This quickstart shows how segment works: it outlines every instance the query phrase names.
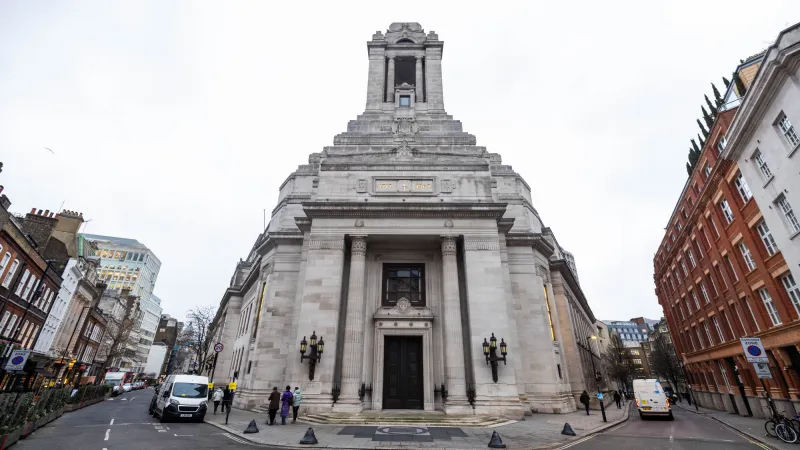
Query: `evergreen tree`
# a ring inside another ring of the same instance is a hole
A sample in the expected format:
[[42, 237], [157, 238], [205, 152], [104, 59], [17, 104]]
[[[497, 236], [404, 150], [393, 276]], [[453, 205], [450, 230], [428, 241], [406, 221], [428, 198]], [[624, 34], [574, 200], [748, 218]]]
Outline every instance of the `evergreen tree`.
[[690, 177], [692, 175], [693, 169], [687, 161], [686, 166], [687, 173]]
[[709, 132], [703, 125], [698, 118], [697, 120], [696, 118], [696, 122], [700, 128], [704, 139], [708, 138]]
[[717, 108], [723, 104], [724, 100], [721, 95], [714, 83], [711, 83], [712, 85], [713, 94], [715, 98], [715, 104]]
[[704, 121], [708, 130], [712, 130], [711, 129], [713, 125], [713, 119], [709, 113], [706, 110], [704, 106], [701, 106], [701, 109]]
[[726, 89], [728, 89], [730, 85], [730, 82], [726, 77], [722, 77], [722, 79]]
[[693, 150], [699, 154], [701, 151], [700, 147], [697, 144], [695, 140], [696, 139], [690, 139], [692, 146]]
[[692, 168], [694, 168], [695, 167], [700, 156], [700, 152], [690, 149], [689, 156], [689, 162]]
[[710, 113], [713, 118], [716, 118], [717, 108], [710, 100], [707, 95], [704, 95], [704, 98], [707, 105]]
[[700, 142], [700, 147], [702, 148], [705, 144], [705, 140], [699, 134], [697, 135], [698, 139], [699, 144]]

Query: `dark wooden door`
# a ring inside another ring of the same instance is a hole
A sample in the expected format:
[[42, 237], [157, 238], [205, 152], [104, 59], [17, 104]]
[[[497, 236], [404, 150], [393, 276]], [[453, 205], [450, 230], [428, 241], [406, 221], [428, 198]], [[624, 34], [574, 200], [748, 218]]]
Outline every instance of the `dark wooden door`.
[[423, 409], [423, 375], [422, 352], [422, 337], [385, 337], [383, 409]]

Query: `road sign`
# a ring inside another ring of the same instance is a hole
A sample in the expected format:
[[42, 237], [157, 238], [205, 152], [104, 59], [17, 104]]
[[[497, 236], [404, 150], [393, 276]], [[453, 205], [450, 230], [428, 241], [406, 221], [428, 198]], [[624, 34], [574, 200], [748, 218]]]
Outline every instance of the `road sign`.
[[232, 391], [235, 391], [237, 388], [237, 382], [235, 381], [231, 381], [228, 386], [228, 389]]
[[11, 354], [5, 367], [5, 371], [20, 371], [24, 370], [25, 364], [31, 351], [29, 350], [14, 350]]
[[224, 345], [221, 343], [216, 343], [214, 346], [214, 350], [217, 354], [218, 353], [224, 350]]
[[753, 363], [768, 363], [769, 361], [760, 338], [740, 338], [740, 341], [747, 361]]
[[767, 363], [753, 363], [755, 371], [759, 379], [772, 379], [771, 373], [769, 367]]

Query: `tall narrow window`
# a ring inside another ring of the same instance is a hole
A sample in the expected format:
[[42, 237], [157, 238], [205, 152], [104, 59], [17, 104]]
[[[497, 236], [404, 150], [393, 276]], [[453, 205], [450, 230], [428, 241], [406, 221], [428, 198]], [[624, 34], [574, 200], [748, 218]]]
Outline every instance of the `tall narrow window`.
[[792, 125], [787, 116], [782, 112], [778, 120], [778, 126], [787, 142], [789, 143], [791, 149], [793, 149], [800, 144], [800, 140], [797, 135]]
[[717, 226], [713, 218], [714, 217], [710, 217], [710, 220], [715, 232], [716, 238], [718, 239], [720, 238], [720, 234], [718, 230]]
[[698, 339], [698, 341], [702, 349], [706, 348], [706, 344], [702, 337], [700, 332], [698, 328], [694, 326], [694, 330], [696, 335]]
[[706, 163], [704, 167], [704, 173], [706, 178], [710, 178], [709, 177], [711, 173], [712, 169], [711, 165], [707, 162]]
[[26, 283], [30, 275], [30, 270], [26, 269], [23, 274], [21, 279], [19, 280], [15, 294], [20, 297], [22, 297], [22, 293]]
[[782, 323], [777, 310], [771, 297], [766, 288], [762, 288], [757, 291], [763, 302], [772, 322], [776, 326]]
[[691, 293], [692, 298], [696, 307], [696, 308], [698, 312], [701, 308], [698, 296], [696, 290], [692, 290]]
[[738, 192], [744, 203], [746, 203], [752, 198], [752, 194], [742, 174], [740, 172], [735, 181], [735, 185]]
[[548, 315], [548, 319], [551, 336], [552, 341], [556, 341], [555, 336], [553, 323], [552, 316], [549, 303], [549, 298], [546, 286], [544, 284], [543, 286], [546, 304], [546, 307]]
[[687, 250], [685, 253], [686, 256], [689, 261], [692, 268], [693, 270], [696, 266], [696, 262], [691, 251], [692, 250]]
[[681, 260], [680, 265], [682, 269], [685, 278], [687, 278], [689, 276], [689, 272], [688, 271], [684, 260]]
[[791, 206], [785, 196], [781, 195], [777, 201], [779, 207], [783, 214], [785, 222], [791, 233], [795, 233], [800, 232], [800, 226]]
[[718, 154], [721, 154], [724, 150], [727, 144], [727, 141], [725, 136], [723, 134], [717, 144], [717, 148]]
[[384, 264], [383, 269], [384, 276], [383, 289], [383, 300], [382, 302], [384, 306], [395, 306], [400, 298], [405, 298], [410, 302], [412, 306], [419, 307], [425, 306], [424, 269], [424, 265], [396, 264]]
[[723, 318], [723, 322], [726, 324], [732, 338], [734, 339], [736, 338], [736, 334], [728, 316], [725, 311], [726, 310], [721, 310], [720, 313], [721, 313]]
[[748, 334], [747, 328], [744, 324], [743, 320], [739, 311], [739, 309], [737, 309], [735, 304], [731, 304], [731, 308], [736, 316], [740, 325], [742, 331], [742, 335], [744, 335]]
[[693, 333], [691, 331], [687, 331], [686, 333], [689, 337], [689, 340], [691, 344], [692, 350], [695, 351], [697, 350], [697, 346], [695, 345], [695, 341]]
[[721, 283], [723, 290], [724, 291], [728, 289], [727, 283], [724, 278], [720, 264], [718, 264], [714, 266], [715, 271], [716, 271], [718, 276], [721, 281]]
[[705, 228], [703, 228], [702, 231], [702, 233], [707, 243], [707, 250], [711, 251], [710, 250], [712, 247], [711, 243], [708, 236]]
[[753, 159], [755, 162], [761, 173], [762, 177], [765, 182], [772, 178], [772, 173], [763, 157], [762, 153], [757, 149], [753, 155]]
[[750, 272], [756, 269], [756, 264], [753, 258], [749, 249], [744, 242], [740, 242], [738, 246], [741, 253], [746, 266]]
[[735, 283], [739, 281], [738, 276], [736, 272], [729, 254], [726, 254], [724, 257], [730, 269], [733, 276], [734, 283]]
[[787, 274], [781, 278], [782, 283], [795, 309], [797, 314], [800, 315], [800, 289], [796, 283], [794, 279], [792, 274]]
[[[2, 275], [12, 255], [8, 252], [6, 252], [0, 260], [0, 275]], [[2, 250], [0, 247], [0, 251]]]
[[734, 216], [729, 204], [726, 199], [722, 199], [719, 203], [720, 208], [722, 212], [723, 216], [728, 224], [732, 223], [734, 219]]
[[699, 245], [696, 239], [691, 239], [693, 247], [697, 251], [699, 259], [702, 260], [704, 256], [701, 247], [700, 243]]
[[756, 228], [768, 254], [770, 256], [774, 255], [778, 250], [777, 245], [774, 239], [771, 234], [766, 222], [762, 220]]
[[723, 331], [716, 316], [711, 316], [711, 321], [713, 325], [716, 330], [720, 343], [725, 342], [725, 339]]
[[712, 289], [713, 294], [715, 297], [719, 295], [719, 292], [716, 286], [713, 275], [709, 272], [710, 273], [706, 275], [706, 277]]
[[707, 291], [704, 283], [702, 281], [699, 286], [700, 287], [701, 293], [704, 299], [706, 304], [710, 303], [710, 298]]
[[745, 296], [743, 299], [744, 302], [747, 307], [753, 321], [756, 331], [760, 331], [760, 326], [757, 320], [749, 300], [749, 297]]
[[706, 322], [705, 320], [703, 323], [704, 332], [705, 330], [707, 341], [708, 339], [709, 346], [713, 346], [714, 344], [714, 340], [709, 329], [707, 320]]

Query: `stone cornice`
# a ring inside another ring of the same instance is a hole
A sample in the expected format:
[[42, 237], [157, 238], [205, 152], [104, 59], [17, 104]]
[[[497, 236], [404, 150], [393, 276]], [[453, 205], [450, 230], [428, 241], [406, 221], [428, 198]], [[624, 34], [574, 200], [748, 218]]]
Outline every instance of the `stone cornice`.
[[532, 247], [541, 253], [546, 258], [548, 258], [555, 253], [555, 248], [547, 241], [541, 233], [510, 233], [506, 235], [506, 246], [519, 246]]
[[303, 232], [310, 232], [312, 221], [310, 218], [306, 217], [295, 217], [295, 223], [298, 228], [299, 229]]
[[469, 202], [459, 203], [407, 202], [366, 202], [362, 203], [350, 202], [307, 202], [303, 205], [306, 216], [312, 219], [317, 218], [346, 217], [365, 218], [402, 217], [427, 218], [501, 218], [505, 212], [507, 204], [503, 203], [477, 203]]
[[514, 224], [515, 218], [497, 218], [498, 230], [501, 233], [506, 234], [510, 231]]
[[557, 271], [560, 273], [562, 278], [576, 297], [588, 316], [592, 323], [596, 322], [596, 319], [578, 282], [565, 260], [561, 259], [561, 260], [550, 261], [550, 270]]
[[499, 240], [496, 238], [476, 237], [466, 236], [464, 238], [464, 247], [465, 251], [490, 251], [499, 250]]
[[397, 163], [383, 162], [367, 163], [363, 162], [323, 164], [320, 169], [322, 171], [341, 171], [345, 172], [358, 171], [433, 171], [445, 172], [449, 171], [472, 172], [484, 172], [488, 170], [488, 164], [469, 164], [463, 165], [438, 163], [440, 164], [433, 164], [429, 161], [421, 161], [417, 162], [407, 161], [398, 161]]
[[[268, 233], [266, 238], [259, 246], [256, 250], [257, 253], [262, 256], [266, 255], [272, 249], [279, 245], [302, 245], [303, 237], [302, 232], [288, 231], [280, 231], [278, 232], [272, 232]], [[298, 219], [301, 219], [296, 217], [296, 224]], [[310, 219], [309, 221], [309, 227], [310, 225]]]

